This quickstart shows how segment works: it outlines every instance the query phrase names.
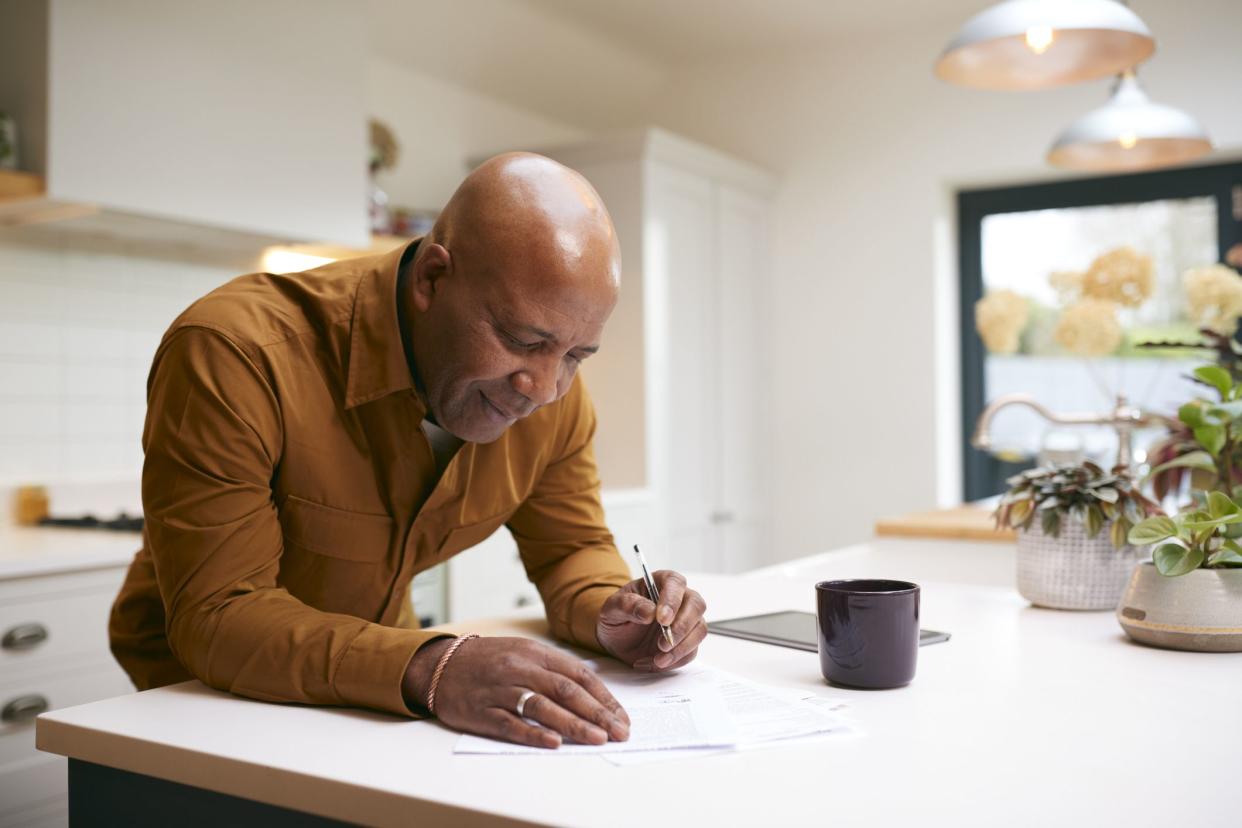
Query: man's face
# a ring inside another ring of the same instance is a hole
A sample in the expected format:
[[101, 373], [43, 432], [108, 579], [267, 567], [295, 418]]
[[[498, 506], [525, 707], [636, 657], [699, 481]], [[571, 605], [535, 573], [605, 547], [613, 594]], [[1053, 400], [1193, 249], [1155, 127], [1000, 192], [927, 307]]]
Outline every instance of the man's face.
[[513, 423], [567, 393], [580, 363], [598, 349], [604, 325], [616, 301], [615, 285], [607, 278], [584, 278], [581, 274], [559, 273], [532, 260], [525, 265], [531, 272], [467, 272], [469, 263], [455, 260], [453, 272], [439, 282], [434, 300], [418, 324], [424, 329], [427, 354], [415, 357], [430, 409], [440, 426], [463, 440], [484, 443], [495, 441]]

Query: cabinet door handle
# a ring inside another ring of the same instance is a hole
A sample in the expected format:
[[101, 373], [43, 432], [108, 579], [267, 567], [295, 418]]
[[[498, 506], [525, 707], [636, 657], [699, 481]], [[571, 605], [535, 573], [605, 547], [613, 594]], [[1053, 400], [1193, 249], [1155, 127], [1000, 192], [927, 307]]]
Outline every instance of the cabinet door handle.
[[15, 626], [6, 631], [0, 644], [3, 649], [10, 650], [23, 650], [33, 648], [48, 639], [49, 635], [46, 627], [38, 623], [27, 623]]
[[30, 721], [40, 714], [48, 710], [50, 706], [46, 697], [38, 694], [33, 694], [18, 697], [8, 702], [0, 713], [0, 720], [10, 723], [14, 722], [21, 723]]
[[525, 595], [519, 595], [515, 601], [515, 607], [519, 608], [524, 607], [532, 603], [531, 599]]
[[712, 524], [723, 524], [732, 522], [734, 518], [734, 512], [727, 510], [722, 510], [718, 511], [713, 511], [710, 515], [709, 519]]

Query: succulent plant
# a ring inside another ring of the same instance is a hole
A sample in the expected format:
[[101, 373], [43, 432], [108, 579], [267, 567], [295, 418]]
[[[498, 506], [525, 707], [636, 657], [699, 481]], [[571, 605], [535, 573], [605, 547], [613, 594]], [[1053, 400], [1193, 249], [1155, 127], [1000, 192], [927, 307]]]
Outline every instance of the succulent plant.
[[1119, 466], [1107, 473], [1096, 464], [1087, 461], [1080, 464], [1062, 464], [1031, 469], [1007, 479], [1009, 489], [1002, 497], [994, 514], [997, 526], [1027, 530], [1038, 520], [1044, 534], [1059, 538], [1062, 522], [1068, 518], [1081, 520], [1090, 538], [1095, 538], [1106, 524], [1111, 524], [1109, 538], [1115, 549], [1125, 546], [1131, 529], [1149, 516], [1161, 514], [1160, 506], [1142, 495], [1125, 469]]

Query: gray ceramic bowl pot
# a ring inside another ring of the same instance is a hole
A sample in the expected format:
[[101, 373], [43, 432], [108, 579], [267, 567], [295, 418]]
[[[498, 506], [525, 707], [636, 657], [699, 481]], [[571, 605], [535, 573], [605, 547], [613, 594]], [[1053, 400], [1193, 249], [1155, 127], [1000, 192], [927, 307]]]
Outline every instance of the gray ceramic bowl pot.
[[1205, 652], [1242, 652], [1242, 569], [1196, 569], [1184, 575], [1172, 577], [1161, 575], [1150, 561], [1136, 566], [1117, 608], [1116, 616], [1123, 629], [1135, 641], [1158, 647]]

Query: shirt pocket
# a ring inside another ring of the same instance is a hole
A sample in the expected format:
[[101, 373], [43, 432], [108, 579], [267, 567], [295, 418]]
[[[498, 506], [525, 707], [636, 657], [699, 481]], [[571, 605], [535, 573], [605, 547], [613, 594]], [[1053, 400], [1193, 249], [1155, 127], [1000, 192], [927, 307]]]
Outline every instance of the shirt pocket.
[[511, 513], [506, 512], [481, 521], [452, 529], [448, 533], [437, 554], [437, 560], [443, 560], [483, 542], [497, 530], [511, 517]]
[[365, 563], [381, 562], [387, 555], [395, 522], [388, 516], [356, 512], [318, 504], [294, 495], [289, 495], [280, 511], [280, 521], [286, 542], [305, 550], [336, 559]]

